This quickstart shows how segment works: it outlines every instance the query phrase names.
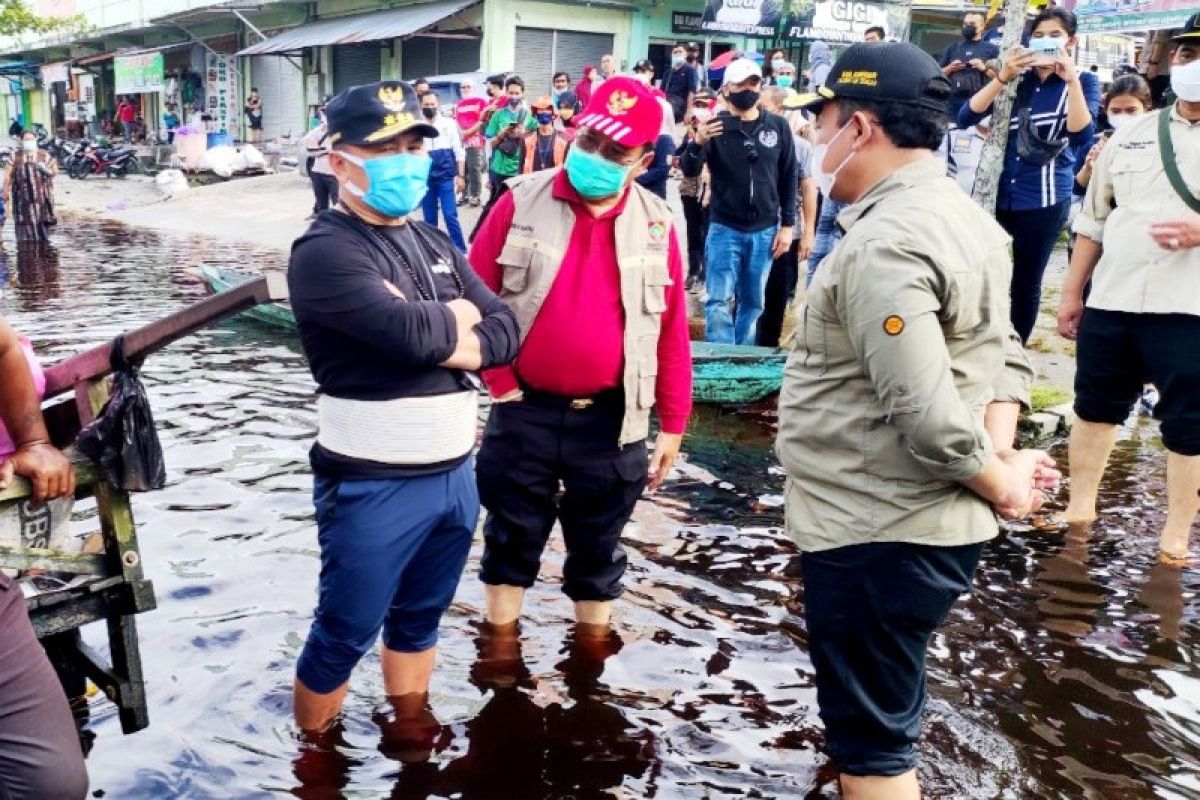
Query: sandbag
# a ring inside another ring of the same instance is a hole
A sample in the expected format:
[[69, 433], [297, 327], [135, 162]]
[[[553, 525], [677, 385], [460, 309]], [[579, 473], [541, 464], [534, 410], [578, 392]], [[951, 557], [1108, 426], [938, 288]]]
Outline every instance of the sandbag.
[[177, 169], [165, 169], [158, 173], [155, 178], [156, 185], [162, 192], [168, 196], [173, 196], [185, 192], [190, 188], [186, 178], [181, 170]]
[[166, 481], [165, 464], [148, 397], [138, 375], [140, 364], [129, 361], [124, 355], [124, 336], [114, 339], [110, 362], [114, 375], [112, 394], [97, 419], [83, 430], [77, 438], [76, 447], [99, 467], [104, 478], [113, 487], [127, 491], [146, 491], [162, 488]]
[[244, 144], [240, 151], [242, 157], [245, 164], [245, 169], [254, 170], [265, 170], [267, 166], [266, 158], [259, 149], [250, 144]]

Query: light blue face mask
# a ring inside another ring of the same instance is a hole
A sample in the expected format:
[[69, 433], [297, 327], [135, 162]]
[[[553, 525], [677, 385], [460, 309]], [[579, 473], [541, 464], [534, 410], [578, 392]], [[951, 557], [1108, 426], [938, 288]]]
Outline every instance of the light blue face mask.
[[775, 78], [776, 85], [782, 88], [792, 88], [794, 78], [790, 75], [782, 75]]
[[570, 151], [564, 164], [570, 183], [585, 199], [596, 200], [612, 196], [620, 192], [624, 186], [632, 167], [615, 164], [597, 153], [586, 152], [578, 146], [573, 146]]
[[336, 151], [341, 156], [362, 168], [368, 180], [368, 186], [365, 191], [352, 183], [347, 183], [347, 189], [360, 198], [369, 206], [384, 216], [395, 218], [406, 216], [416, 209], [427, 192], [427, 183], [432, 162], [429, 156], [423, 154], [399, 153], [363, 159], [343, 151]]

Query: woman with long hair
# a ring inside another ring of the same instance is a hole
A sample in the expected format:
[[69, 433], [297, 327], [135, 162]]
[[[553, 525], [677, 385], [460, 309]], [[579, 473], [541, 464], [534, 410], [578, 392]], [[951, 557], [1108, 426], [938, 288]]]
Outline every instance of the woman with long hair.
[[34, 134], [27, 132], [22, 136], [21, 144], [4, 176], [5, 205], [14, 222], [17, 242], [34, 241], [48, 241], [50, 228], [57, 223], [54, 211], [53, 180], [58, 171], [56, 163], [49, 153], [39, 149]]
[[[996, 219], [1013, 238], [1014, 265], [1010, 291], [1012, 323], [1024, 343], [1029, 340], [1039, 314], [1043, 273], [1069, 213], [1076, 164], [1073, 150], [1091, 142], [1095, 135], [1094, 118], [1099, 111], [1100, 89], [1098, 78], [1089, 72], [1080, 73], [1074, 61], [1077, 24], [1074, 12], [1053, 6], [1039, 13], [1032, 23], [1028, 47], [1015, 47], [1003, 55], [1000, 72], [960, 109], [958, 127], [969, 128], [991, 113], [994, 101], [1011, 81], [1019, 81], [1009, 124], [1009, 134], [998, 192]], [[993, 119], [993, 130], [1001, 121]]]

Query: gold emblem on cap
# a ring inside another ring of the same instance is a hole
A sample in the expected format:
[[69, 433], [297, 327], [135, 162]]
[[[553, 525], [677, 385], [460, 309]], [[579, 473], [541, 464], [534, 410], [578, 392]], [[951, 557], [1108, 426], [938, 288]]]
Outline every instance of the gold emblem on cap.
[[382, 86], [379, 90], [378, 97], [382, 104], [390, 111], [396, 113], [404, 111], [404, 95], [401, 87], [392, 87]]
[[607, 104], [607, 109], [610, 115], [615, 117], [623, 115], [634, 107], [638, 101], [637, 97], [623, 91], [616, 91], [610, 97]]

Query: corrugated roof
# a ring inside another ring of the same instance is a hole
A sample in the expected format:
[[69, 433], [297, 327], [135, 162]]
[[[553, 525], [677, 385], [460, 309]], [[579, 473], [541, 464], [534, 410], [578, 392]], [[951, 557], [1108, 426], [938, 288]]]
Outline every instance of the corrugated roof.
[[354, 43], [403, 37], [426, 29], [481, 0], [442, 0], [399, 7], [385, 11], [315, 21], [292, 29], [240, 50], [239, 57], [296, 51], [308, 47]]

